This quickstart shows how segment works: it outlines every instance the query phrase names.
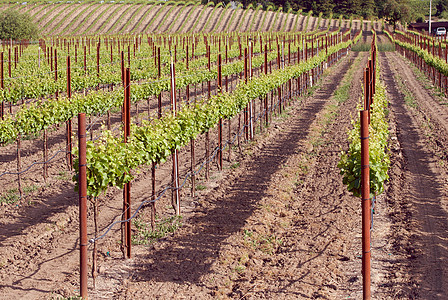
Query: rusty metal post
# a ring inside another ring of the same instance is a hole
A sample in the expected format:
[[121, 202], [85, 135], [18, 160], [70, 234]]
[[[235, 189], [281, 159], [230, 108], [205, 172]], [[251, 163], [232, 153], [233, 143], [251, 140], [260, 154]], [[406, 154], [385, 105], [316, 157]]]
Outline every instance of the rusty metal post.
[[[71, 170], [73, 165], [72, 146], [71, 136], [72, 130], [72, 121], [70, 118], [66, 123], [66, 147], [67, 155], [66, 153], [67, 162], [69, 170]], [[67, 96], [70, 100], [71, 96], [71, 71], [70, 60], [70, 56], [67, 56]]]
[[[268, 105], [268, 98], [267, 94], [264, 101], [265, 117], [265, 125], [268, 126], [269, 122]], [[264, 51], [264, 67], [265, 65], [264, 72], [266, 76], [268, 73], [268, 68], [267, 51], [267, 44], [265, 44]]]
[[[249, 113], [248, 117], [249, 125], [249, 137], [251, 141], [254, 137], [254, 106], [253, 101], [252, 99], [249, 103]], [[247, 52], [248, 56], [248, 76], [249, 81], [252, 80], [252, 55], [253, 49], [252, 44], [252, 40], [250, 37], [248, 43], [248, 48]]]
[[97, 47], [97, 55], [96, 60], [97, 64], [96, 68], [97, 66], [96, 70], [97, 68], [97, 77], [101, 76], [100, 75], [100, 45], [98, 42]]
[[[55, 64], [55, 83], [57, 83], [58, 79], [58, 62], [57, 53], [57, 49], [54, 50]], [[56, 90], [56, 98], [60, 97], [59, 96], [59, 92], [60, 91]]]
[[[157, 52], [157, 56], [158, 74], [158, 75], [159, 80], [161, 76], [161, 60], [160, 47], [158, 47]], [[162, 91], [158, 96], [158, 115], [160, 119], [162, 115]]]
[[[180, 216], [180, 204], [179, 181], [178, 150], [174, 149], [172, 157], [173, 161], [173, 174], [174, 186], [172, 196], [172, 203], [175, 210], [177, 216]], [[175, 72], [175, 68], [172, 55], [171, 58], [171, 66], [170, 70], [171, 76], [171, 103], [173, 115], [176, 116], [177, 105], [176, 100], [176, 89]]]
[[[131, 183], [129, 182], [124, 185], [123, 196], [123, 207], [124, 219], [127, 220], [124, 225], [124, 231], [125, 241], [124, 245], [126, 250], [126, 254], [127, 258], [131, 258], [131, 221], [129, 220], [131, 216]], [[126, 68], [124, 76], [125, 85], [124, 92], [124, 106], [123, 104], [124, 111], [123, 115], [124, 123], [124, 142], [127, 143], [127, 139], [130, 134], [130, 72], [129, 68]]]
[[[0, 57], [0, 89], [4, 90], [4, 54], [5, 53], [1, 52]], [[1, 106], [1, 119], [4, 120], [4, 109], [5, 109], [4, 105], [4, 101], [2, 101]]]
[[[205, 149], [206, 165], [205, 176], [207, 181], [209, 180], [210, 166], [209, 160], [210, 152], [210, 139], [209, 132], [208, 130], [205, 134]], [[210, 53], [210, 46], [206, 46], [206, 53], [208, 60], [208, 68], [209, 72], [211, 70]], [[208, 90], [207, 99], [209, 99], [211, 95], [211, 83], [212, 82], [208, 81]]]
[[122, 84], [124, 88], [125, 86], [125, 75], [124, 60], [124, 53], [125, 52], [121, 51], [121, 68], [122, 80]]
[[370, 286], [371, 281], [370, 278], [370, 260], [371, 256], [370, 247], [370, 235], [371, 215], [370, 192], [369, 159], [369, 119], [368, 121], [369, 114], [367, 109], [360, 112], [361, 122], [361, 187], [362, 209], [362, 264], [363, 286], [363, 299], [370, 299], [371, 295]]
[[83, 299], [87, 299], [88, 295], [87, 283], [88, 279], [87, 274], [88, 274], [87, 259], [87, 248], [88, 244], [87, 237], [87, 189], [86, 166], [86, 124], [85, 113], [78, 113], [78, 128], [79, 150], [79, 175], [78, 179], [79, 191], [79, 209], [80, 231], [80, 294]]
[[[223, 148], [222, 150], [223, 144], [223, 122], [222, 118], [219, 119], [218, 130], [218, 135], [219, 143], [218, 147], [219, 147], [218, 151], [219, 167], [221, 171], [223, 168]], [[218, 79], [217, 83], [218, 93], [221, 94], [222, 92], [222, 67], [221, 62], [222, 64], [222, 58], [220, 53], [218, 56]]]
[[84, 48], [84, 59], [83, 57], [84, 61], [84, 71], [86, 75], [87, 73], [87, 50], [86, 46], [82, 47]]
[[[152, 182], [152, 200], [155, 201], [156, 197], [156, 163], [152, 163], [151, 171], [152, 175], [151, 174]], [[155, 225], [156, 207], [155, 202], [151, 202], [151, 224], [152, 230], [155, 230]], [[158, 51], [158, 56], [156, 55], [157, 51], [155, 45], [153, 49], [155, 61], [154, 60], [155, 65], [158, 69], [158, 77], [160, 77], [160, 48]], [[161, 94], [159, 94], [158, 101], [158, 108], [157, 112], [158, 112], [157, 116], [160, 120], [161, 116]]]

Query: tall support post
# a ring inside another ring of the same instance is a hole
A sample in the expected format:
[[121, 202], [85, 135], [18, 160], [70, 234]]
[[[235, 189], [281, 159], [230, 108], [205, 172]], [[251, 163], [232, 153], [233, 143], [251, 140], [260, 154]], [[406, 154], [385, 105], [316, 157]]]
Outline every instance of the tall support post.
[[[267, 127], [269, 122], [268, 105], [268, 98], [267, 94], [264, 101], [265, 117], [265, 124]], [[268, 68], [267, 51], [267, 44], [265, 44], [264, 51], [264, 72], [266, 76], [268, 73]]]
[[370, 261], [371, 257], [370, 246], [370, 236], [371, 214], [370, 191], [369, 162], [369, 121], [368, 119], [369, 115], [367, 110], [363, 110], [360, 112], [361, 122], [361, 186], [362, 208], [362, 265], [363, 287], [363, 299], [366, 300], [370, 299], [371, 295], [370, 286], [371, 282], [370, 273]]
[[[179, 175], [178, 154], [178, 150], [174, 149], [172, 157], [173, 163], [173, 181], [174, 185], [172, 193], [172, 204], [175, 210], [177, 216], [180, 216], [180, 204], [179, 181]], [[175, 68], [173, 58], [171, 55], [171, 66], [170, 70], [171, 76], [171, 106], [174, 116], [176, 116], [177, 105], [176, 100], [176, 89], [175, 72]]]
[[[244, 129], [246, 141], [250, 140], [249, 139], [249, 130], [248, 126], [249, 122], [248, 117], [249, 119], [248, 112], [248, 105], [246, 105], [244, 112]], [[244, 50], [244, 76], [245, 82], [247, 85], [249, 76], [248, 73], [248, 52], [246, 47]]]
[[122, 80], [122, 84], [124, 88], [125, 85], [125, 69], [124, 64], [125, 66], [124, 61], [124, 51], [121, 51], [121, 68]]
[[[123, 191], [123, 219], [127, 220], [124, 224], [124, 247], [126, 251], [126, 257], [131, 259], [131, 223], [130, 219], [131, 215], [131, 183], [125, 183]], [[124, 80], [125, 84], [124, 89], [124, 98], [123, 113], [124, 127], [124, 142], [127, 143], [127, 140], [130, 135], [130, 69], [126, 68], [124, 75]]]
[[100, 73], [100, 45], [98, 42], [97, 46], [96, 65], [97, 76], [99, 79]]
[[[191, 195], [194, 199], [195, 195], [196, 184], [195, 167], [195, 140], [191, 139], [190, 143], [191, 153], [190, 151], [191, 157], [191, 164], [190, 168], [191, 178]], [[189, 70], [189, 47], [188, 42], [185, 47], [186, 47], [186, 69]], [[190, 103], [189, 86], [190, 85], [187, 85], [186, 90], [186, 97], [188, 105]]]
[[88, 295], [87, 282], [88, 281], [87, 252], [88, 243], [87, 236], [87, 189], [86, 166], [86, 124], [85, 113], [78, 113], [78, 128], [79, 150], [79, 175], [78, 179], [79, 193], [79, 209], [80, 231], [80, 294], [83, 299], [87, 299]]
[[[54, 50], [55, 64], [55, 81], [57, 84], [58, 78], [58, 62], [57, 49]], [[56, 98], [60, 97], [59, 96], [59, 92], [60, 91], [56, 90]]]
[[[223, 122], [222, 118], [219, 119], [218, 129], [219, 149], [218, 151], [219, 167], [221, 171], [223, 168]], [[221, 94], [222, 92], [222, 67], [221, 62], [222, 64], [222, 58], [220, 53], [218, 56], [218, 79], [217, 83], [218, 93]]]
[[86, 75], [87, 73], [87, 50], [86, 46], [82, 47], [84, 48], [84, 59], [83, 57], [84, 61], [84, 71]]
[[[251, 141], [252, 140], [254, 136], [254, 108], [253, 101], [252, 99], [249, 103], [249, 127], [250, 133], [249, 137]], [[249, 38], [248, 49], [248, 68], [249, 66], [248, 72], [249, 82], [252, 78], [252, 40], [253, 39]]]
[[[158, 74], [158, 78], [162, 77], [161, 76], [161, 60], [160, 47], [158, 47], [157, 52], [157, 56]], [[158, 113], [159, 119], [162, 115], [162, 93], [159, 93], [158, 98]]]
[[[207, 181], [209, 180], [210, 166], [209, 162], [210, 150], [210, 139], [209, 132], [208, 130], [205, 134], [205, 149], [206, 165], [205, 176]], [[211, 55], [210, 50], [210, 46], [206, 46], [206, 50], [208, 61], [208, 69], [210, 72], [211, 68], [211, 61], [210, 57]], [[208, 99], [210, 98], [211, 94], [211, 83], [212, 82], [208, 81]]]
[[[0, 57], [0, 89], [3, 90], [4, 88], [4, 52], [1, 52]], [[4, 101], [2, 101], [1, 106], [1, 119], [4, 120], [4, 112], [5, 108], [4, 105]]]
[[[71, 170], [73, 165], [72, 146], [71, 136], [72, 130], [72, 121], [70, 118], [66, 123], [66, 150], [67, 152], [66, 157], [69, 170]], [[71, 71], [70, 60], [70, 56], [67, 56], [67, 96], [70, 100], [71, 96]]]

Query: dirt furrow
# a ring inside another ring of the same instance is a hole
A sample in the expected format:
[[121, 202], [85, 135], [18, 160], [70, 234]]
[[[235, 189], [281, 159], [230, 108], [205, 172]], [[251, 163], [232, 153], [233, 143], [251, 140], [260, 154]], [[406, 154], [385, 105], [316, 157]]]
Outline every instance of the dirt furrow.
[[416, 99], [426, 99], [426, 101], [417, 101], [424, 111], [434, 119], [443, 129], [446, 135], [448, 135], [448, 107], [445, 105], [441, 105], [431, 94], [428, 89], [422, 89], [421, 85], [412, 71], [410, 67], [411, 63], [407, 60], [406, 63], [398, 53], [395, 53], [388, 55], [388, 59], [394, 61], [399, 74], [403, 77], [403, 79], [410, 90]]
[[[387, 201], [393, 223], [390, 239], [393, 246], [393, 250], [399, 257], [393, 266], [394, 270], [390, 278], [390, 289], [395, 291], [395, 296], [400, 298], [437, 299], [443, 299], [447, 297], [448, 283], [444, 274], [447, 267], [448, 252], [446, 246], [448, 238], [447, 205], [448, 201], [446, 184], [447, 180], [445, 168], [441, 168], [441, 158], [433, 151], [425, 123], [425, 108], [432, 105], [432, 100], [410, 69], [403, 62], [401, 57], [394, 53], [390, 53], [382, 56], [384, 72], [384, 79], [387, 85], [391, 103], [391, 114], [395, 121], [398, 147], [392, 155], [391, 182]], [[415, 109], [406, 103], [403, 91], [404, 86], [412, 91], [418, 105]], [[438, 120], [431, 110], [428, 116], [431, 120]], [[444, 133], [438, 132], [431, 132], [437, 138]]]

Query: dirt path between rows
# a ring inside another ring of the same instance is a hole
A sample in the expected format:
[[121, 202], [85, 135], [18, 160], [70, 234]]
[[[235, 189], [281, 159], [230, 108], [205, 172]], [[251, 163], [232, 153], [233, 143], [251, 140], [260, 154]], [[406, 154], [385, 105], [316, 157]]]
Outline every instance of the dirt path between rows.
[[447, 249], [448, 231], [447, 211], [448, 197], [446, 166], [446, 158], [443, 154], [446, 150], [446, 129], [448, 124], [441, 116], [446, 114], [447, 108], [437, 104], [433, 92], [423, 87], [409, 66], [397, 53], [388, 53], [381, 56], [384, 79], [387, 85], [391, 103], [391, 117], [396, 126], [396, 145], [392, 153], [391, 184], [387, 199], [388, 208], [393, 221], [390, 239], [394, 250], [401, 257], [395, 263], [389, 278], [391, 287], [398, 298], [429, 299], [446, 299], [448, 295], [448, 282], [445, 275], [448, 265], [448, 253]]

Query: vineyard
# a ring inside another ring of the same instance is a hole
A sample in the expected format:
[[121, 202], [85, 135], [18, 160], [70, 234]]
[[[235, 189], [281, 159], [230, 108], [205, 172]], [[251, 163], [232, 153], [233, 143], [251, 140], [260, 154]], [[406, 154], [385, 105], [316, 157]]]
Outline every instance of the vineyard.
[[0, 10], [12, 9], [29, 14], [39, 26], [43, 36], [58, 36], [75, 35], [80, 36], [100, 34], [134, 34], [142, 32], [149, 33], [170, 33], [229, 32], [252, 31], [264, 32], [271, 31], [278, 32], [315, 31], [327, 28], [335, 29], [339, 27], [347, 28], [351, 27], [359, 31], [363, 25], [365, 30], [381, 30], [381, 22], [377, 22], [353, 20], [343, 20], [339, 18], [333, 18], [327, 19], [309, 14], [303, 15], [299, 12], [293, 12], [291, 9], [286, 13], [281, 10], [274, 12], [271, 6], [264, 10], [249, 5], [245, 10], [240, 6], [234, 7], [230, 4], [208, 2], [206, 7], [195, 1], [142, 1], [130, 0], [117, 2], [113, 1], [100, 1], [96, 0], [75, 2], [51, 1], [36, 0], [27, 2], [11, 2], [2, 0]]
[[196, 2], [112, 2], [96, 1], [75, 3], [34, 1], [26, 3], [5, 3], [0, 9], [14, 8], [30, 14], [42, 29], [39, 41], [2, 41], [0, 51], [0, 180], [1, 240], [0, 255], [0, 299], [165, 299], [169, 298], [232, 299], [347, 299], [438, 299], [447, 297], [447, 283], [443, 275], [447, 259], [447, 200], [448, 66], [447, 41], [400, 28], [394, 31], [382, 22], [322, 18], [298, 12], [210, 3], [204, 7]]

